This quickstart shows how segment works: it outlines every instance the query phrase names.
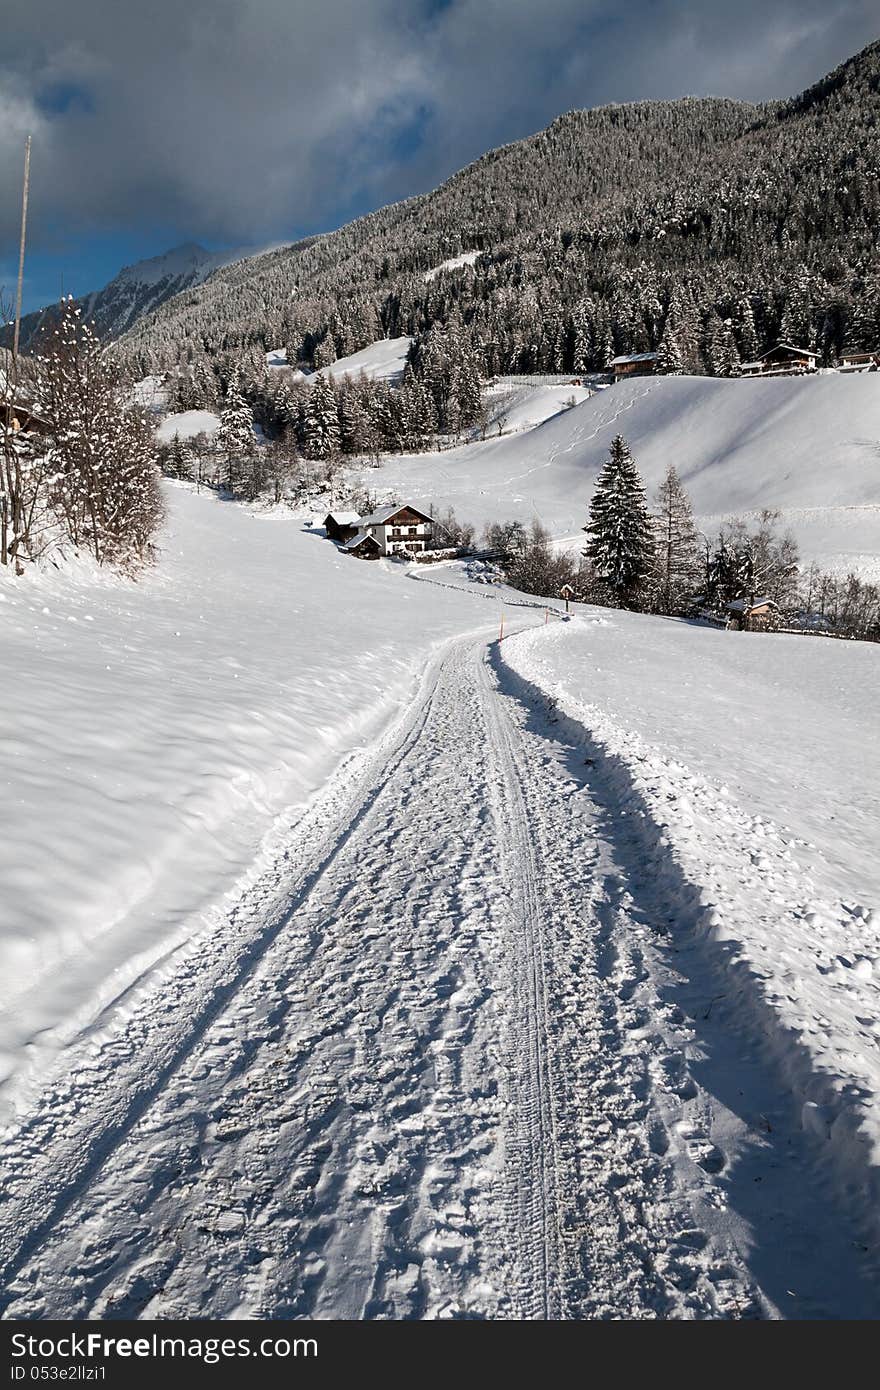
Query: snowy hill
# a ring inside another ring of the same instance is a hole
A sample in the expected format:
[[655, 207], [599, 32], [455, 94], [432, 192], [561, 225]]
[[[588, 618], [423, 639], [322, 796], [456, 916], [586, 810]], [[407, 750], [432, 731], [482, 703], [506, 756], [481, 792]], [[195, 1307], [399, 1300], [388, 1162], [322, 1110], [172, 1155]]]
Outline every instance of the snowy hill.
[[705, 529], [732, 515], [778, 508], [801, 542], [804, 557], [830, 566], [880, 574], [880, 376], [830, 374], [816, 377], [726, 381], [692, 377], [643, 378], [616, 385], [522, 433], [434, 454], [385, 459], [381, 473], [363, 472], [364, 482], [374, 489], [383, 487], [429, 506], [453, 505], [459, 514], [480, 526], [492, 519], [539, 517], [558, 538], [580, 538], [593, 485], [614, 434], [622, 433], [629, 442], [650, 493], [657, 487], [670, 463], [676, 465]]

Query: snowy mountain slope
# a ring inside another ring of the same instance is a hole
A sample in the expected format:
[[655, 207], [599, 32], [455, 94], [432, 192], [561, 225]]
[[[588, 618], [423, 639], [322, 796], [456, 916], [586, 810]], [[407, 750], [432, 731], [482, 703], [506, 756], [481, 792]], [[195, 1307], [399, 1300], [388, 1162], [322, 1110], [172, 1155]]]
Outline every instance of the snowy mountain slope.
[[[199, 295], [184, 294], [138, 325], [124, 345], [145, 371], [147, 353], [165, 368], [202, 352], [213, 358], [237, 345], [289, 343], [291, 296], [297, 298], [295, 353], [312, 354], [315, 344], [365, 343], [372, 317], [363, 318], [363, 301], [371, 303], [386, 333], [399, 336], [453, 321], [480, 353], [487, 373], [601, 369], [610, 326], [614, 353], [657, 347], [671, 306], [687, 306], [680, 342], [690, 369], [712, 371], [714, 340], [729, 314], [737, 349], [746, 358], [778, 341], [782, 323], [796, 325], [832, 361], [846, 345], [875, 348], [878, 336], [876, 266], [876, 139], [880, 45], [874, 43], [795, 99], [756, 106], [716, 99], [636, 102], [565, 114], [534, 136], [489, 152], [432, 192], [391, 205], [301, 246], [220, 272]], [[431, 277], [431, 271], [473, 257], [473, 267]]]
[[880, 573], [880, 378], [875, 374], [845, 376], [829, 374], [816, 377], [726, 381], [693, 377], [642, 378], [618, 384], [522, 434], [468, 445], [438, 454], [385, 459], [380, 473], [364, 472], [364, 480], [372, 489], [382, 486], [428, 505], [450, 505], [479, 526], [492, 519], [538, 516], [559, 537], [580, 538], [594, 481], [615, 433], [626, 436], [650, 492], [656, 488], [670, 463], [675, 464], [706, 530], [730, 515], [777, 507], [800, 540], [804, 557], [837, 568], [857, 567], [864, 573]]
[[502, 377], [497, 379], [485, 393], [487, 412], [487, 431], [490, 435], [495, 433], [506, 434], [528, 430], [569, 408], [572, 402], [576, 404], [591, 397], [589, 389], [569, 383], [562, 385], [522, 385]]
[[409, 350], [413, 340], [409, 337], [376, 340], [354, 354], [337, 360], [321, 370], [320, 374], [338, 379], [347, 376], [358, 376], [362, 371], [368, 378], [384, 380], [396, 386], [402, 378]]
[[[136, 322], [181, 292], [203, 284], [216, 270], [241, 260], [264, 254], [243, 248], [211, 252], [194, 243], [185, 243], [164, 253], [123, 268], [107, 285], [76, 300], [86, 319], [93, 322], [100, 337], [117, 338], [132, 328]], [[54, 321], [58, 306], [53, 305], [22, 318], [21, 339], [24, 348]]]
[[256, 519], [235, 506], [173, 487], [160, 564], [136, 584], [70, 571], [0, 584], [0, 643], [5, 668], [16, 671], [15, 693], [5, 707], [1, 745], [5, 804], [17, 807], [0, 844], [0, 1054], [5, 1077], [42, 1061], [191, 931], [200, 911], [224, 892], [250, 863], [275, 814], [306, 799], [331, 769], [379, 723], [410, 685], [433, 643], [480, 620], [468, 596], [418, 587], [379, 567], [359, 565], [295, 521]]

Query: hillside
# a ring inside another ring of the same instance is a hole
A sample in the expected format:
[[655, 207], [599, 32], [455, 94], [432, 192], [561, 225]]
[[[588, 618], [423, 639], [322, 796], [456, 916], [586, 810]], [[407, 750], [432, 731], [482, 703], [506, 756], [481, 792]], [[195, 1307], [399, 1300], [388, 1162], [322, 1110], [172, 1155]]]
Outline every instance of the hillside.
[[175, 297], [127, 334], [124, 350], [139, 374], [203, 357], [263, 362], [265, 351], [283, 345], [289, 358], [325, 366], [381, 337], [414, 336], [433, 323], [459, 322], [479, 351], [485, 372], [583, 371], [604, 365], [609, 354], [662, 346], [692, 372], [724, 375], [738, 358], [749, 358], [780, 334], [814, 344], [828, 361], [846, 346], [873, 346], [880, 338], [876, 243], [880, 206], [880, 44], [873, 44], [799, 97], [759, 107], [713, 99], [649, 102], [569, 113], [532, 138], [490, 152], [433, 192], [383, 209], [315, 241], [217, 271], [206, 284]]
[[855, 569], [880, 578], [880, 379], [876, 374], [847, 376], [830, 374], [806, 379], [718, 381], [692, 377], [643, 378], [620, 383], [522, 433], [435, 453], [386, 459], [380, 471], [365, 468], [359, 476], [379, 496], [386, 490], [436, 508], [449, 505], [480, 528], [489, 520], [538, 517], [560, 538], [575, 538], [579, 545], [593, 485], [615, 433], [626, 435], [651, 495], [673, 462], [690, 494], [700, 524], [709, 532], [728, 516], [777, 507], [800, 541], [803, 557], [837, 570]]

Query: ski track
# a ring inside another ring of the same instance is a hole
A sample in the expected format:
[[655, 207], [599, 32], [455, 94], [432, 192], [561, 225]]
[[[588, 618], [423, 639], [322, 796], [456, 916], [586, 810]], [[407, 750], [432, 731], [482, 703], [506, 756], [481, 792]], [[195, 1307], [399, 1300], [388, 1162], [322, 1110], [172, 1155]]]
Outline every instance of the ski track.
[[[371, 753], [348, 763], [282, 842], [263, 874], [132, 1000], [125, 1019], [79, 1041], [4, 1138], [0, 1235], [6, 1318], [250, 1317], [255, 1318], [728, 1318], [780, 1316], [779, 1301], [758, 1279], [747, 1220], [731, 1207], [730, 1154], [716, 1141], [730, 1113], [693, 1075], [699, 1027], [677, 1001], [664, 951], [669, 929], [591, 778], [593, 763], [505, 680], [484, 635], [452, 643], [432, 664], [411, 708]], [[846, 1295], [863, 1284], [844, 1235], [824, 1251]], [[817, 1315], [841, 1316], [832, 1287]], [[785, 1182], [775, 1197], [785, 1217]]]

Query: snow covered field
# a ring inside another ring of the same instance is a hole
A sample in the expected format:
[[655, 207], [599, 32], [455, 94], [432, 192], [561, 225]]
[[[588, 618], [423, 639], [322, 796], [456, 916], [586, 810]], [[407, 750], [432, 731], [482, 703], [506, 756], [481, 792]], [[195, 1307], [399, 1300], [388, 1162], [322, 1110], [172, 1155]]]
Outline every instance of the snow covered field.
[[4, 1078], [22, 1075], [98, 1016], [195, 927], [193, 921], [253, 863], [262, 837], [282, 809], [303, 802], [345, 754], [368, 736], [410, 688], [433, 644], [474, 622], [473, 603], [450, 591], [422, 588], [343, 556], [318, 534], [303, 534], [302, 521], [259, 519], [212, 497], [169, 486], [170, 517], [158, 567], [135, 584], [84, 571], [1, 583], [0, 641], [5, 669], [16, 673], [5, 698], [1, 737], [4, 827], [0, 847], [0, 1054]]
[[219, 428], [220, 420], [217, 414], [208, 410], [191, 410], [166, 414], [155, 432], [162, 443], [171, 443], [175, 436], [184, 441], [202, 433], [210, 436]]
[[485, 393], [489, 434], [509, 434], [531, 429], [576, 404], [590, 398], [590, 390], [578, 385], [527, 385], [517, 384], [500, 377]]
[[799, 539], [804, 558], [834, 569], [857, 568], [864, 576], [880, 575], [880, 377], [876, 374], [734, 381], [692, 377], [642, 378], [618, 384], [524, 432], [439, 453], [386, 459], [380, 473], [364, 471], [364, 482], [373, 489], [384, 486], [428, 507], [450, 505], [481, 528], [487, 520], [539, 517], [558, 538], [574, 538], [579, 546], [594, 481], [615, 433], [626, 436], [650, 492], [656, 488], [673, 462], [691, 496], [701, 526], [709, 532], [728, 516], [778, 508]]

